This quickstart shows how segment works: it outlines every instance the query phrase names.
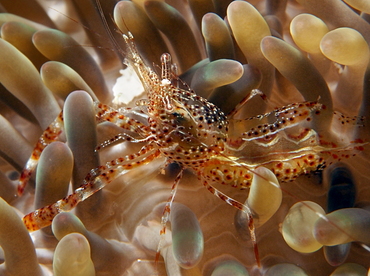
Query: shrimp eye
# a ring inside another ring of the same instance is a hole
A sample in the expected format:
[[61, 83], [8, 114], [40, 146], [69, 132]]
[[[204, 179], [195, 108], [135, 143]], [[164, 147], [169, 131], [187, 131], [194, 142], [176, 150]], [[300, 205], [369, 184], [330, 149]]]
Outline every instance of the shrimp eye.
[[183, 117], [180, 113], [174, 112], [173, 111], [172, 115], [177, 118], [179, 118]]
[[182, 122], [184, 122], [185, 119], [183, 115], [179, 113], [175, 112], [174, 112], [170, 114], [175, 117], [175, 120], [178, 125], [179, 124]]

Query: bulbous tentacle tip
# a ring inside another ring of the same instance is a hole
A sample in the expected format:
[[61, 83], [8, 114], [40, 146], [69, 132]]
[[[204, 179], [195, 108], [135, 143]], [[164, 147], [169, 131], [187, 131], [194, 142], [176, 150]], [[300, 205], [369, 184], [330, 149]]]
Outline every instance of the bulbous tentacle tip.
[[293, 264], [286, 263], [282, 263], [270, 267], [266, 272], [265, 276], [279, 276], [286, 275], [287, 273], [290, 275], [304, 276], [308, 276], [308, 274], [301, 268]]
[[319, 216], [326, 214], [322, 207], [314, 202], [306, 201], [302, 203], [298, 202], [290, 208], [289, 212], [285, 218], [282, 225], [282, 233], [285, 240], [290, 247], [299, 252], [305, 253], [314, 252], [320, 249], [322, 245], [316, 238], [313, 233], [314, 226]]
[[59, 242], [55, 250], [54, 257], [53, 266], [53, 270], [55, 275], [65, 275], [88, 276], [95, 276], [96, 274], [94, 265], [91, 259], [91, 252], [89, 243], [87, 239], [82, 235], [78, 233], [71, 233], [62, 238]]
[[182, 267], [186, 269], [192, 268], [196, 266], [200, 261], [203, 255], [204, 245], [204, 240], [202, 231], [198, 220], [193, 212], [189, 208], [184, 205], [180, 204], [172, 204], [172, 208], [170, 216], [172, 239], [172, 244], [174, 257], [177, 263]]
[[212, 272], [211, 276], [222, 276], [227, 275], [244, 276], [248, 276], [250, 275], [245, 267], [239, 262], [235, 260], [227, 260], [229, 261], [224, 261], [218, 264], [217, 265]]

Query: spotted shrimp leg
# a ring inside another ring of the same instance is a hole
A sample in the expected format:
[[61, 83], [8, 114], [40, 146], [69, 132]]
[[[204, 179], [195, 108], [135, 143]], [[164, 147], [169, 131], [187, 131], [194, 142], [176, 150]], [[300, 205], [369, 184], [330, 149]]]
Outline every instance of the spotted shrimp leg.
[[256, 262], [259, 268], [260, 266], [261, 268], [261, 264], [260, 260], [258, 247], [256, 239], [255, 230], [254, 220], [252, 214], [252, 212], [248, 206], [237, 201], [223, 193], [214, 187], [205, 180], [203, 180], [203, 184], [209, 192], [210, 192], [217, 197], [231, 206], [240, 210], [246, 214], [248, 218], [248, 226], [251, 237], [251, 241], [253, 245], [253, 246]]
[[34, 149], [30, 158], [27, 162], [24, 168], [21, 173], [18, 184], [18, 196], [22, 195], [29, 180], [37, 165], [39, 159], [42, 152], [45, 148], [47, 146], [51, 143], [57, 140], [57, 139], [62, 132], [64, 128], [63, 119], [63, 112], [60, 112], [57, 118], [52, 122], [39, 139]]
[[124, 110], [122, 109], [117, 110], [99, 102], [95, 102], [96, 117], [97, 123], [105, 121], [110, 122], [118, 126], [123, 129], [138, 133], [142, 136], [146, 137], [145, 133], [148, 133], [148, 127], [144, 124], [137, 120], [127, 116], [127, 113], [137, 114], [136, 111], [128, 108]]
[[103, 188], [119, 176], [124, 174], [132, 169], [151, 162], [160, 155], [160, 151], [155, 149], [151, 146], [144, 146], [137, 154], [133, 154], [125, 157], [116, 159], [109, 162], [104, 166], [100, 166], [90, 172], [85, 179], [82, 186], [78, 188], [71, 194], [55, 203], [39, 209], [24, 216], [23, 221], [28, 231], [35, 231], [50, 225], [57, 214], [70, 211], [79, 203], [83, 201], [95, 193]]
[[95, 150], [97, 152], [111, 145], [115, 144], [119, 142], [125, 142], [125, 141], [133, 143], [139, 143], [146, 142], [150, 141], [153, 137], [154, 136], [149, 136], [145, 138], [141, 139], [138, 139], [131, 136], [125, 133], [120, 133], [113, 137], [108, 140], [104, 141], [97, 146]]
[[253, 89], [252, 91], [239, 102], [227, 115], [230, 118], [235, 117], [239, 112], [244, 107], [246, 103], [256, 96], [258, 95], [265, 99], [266, 97], [263, 93], [263, 92], [257, 89]]
[[[21, 173], [18, 184], [18, 195], [21, 196], [22, 195], [29, 180], [32, 174], [35, 170], [39, 159], [42, 152], [48, 145], [57, 140], [60, 135], [64, 130], [63, 110], [61, 111], [57, 118], [52, 122], [39, 139], [34, 149], [30, 158], [27, 162], [24, 168]], [[99, 102], [95, 102], [96, 119], [97, 123], [105, 121], [111, 122], [124, 129], [138, 133], [145, 136], [147, 126], [136, 120], [128, 117], [111, 108], [110, 107]]]
[[176, 194], [178, 185], [183, 175], [183, 173], [184, 169], [182, 167], [180, 171], [177, 175], [171, 188], [171, 193], [167, 201], [162, 215], [161, 222], [162, 230], [161, 228], [160, 235], [161, 237], [158, 245], [156, 254], [155, 263], [158, 264], [161, 248], [164, 238], [164, 236], [166, 232], [166, 226], [170, 216], [171, 208], [173, 202]]

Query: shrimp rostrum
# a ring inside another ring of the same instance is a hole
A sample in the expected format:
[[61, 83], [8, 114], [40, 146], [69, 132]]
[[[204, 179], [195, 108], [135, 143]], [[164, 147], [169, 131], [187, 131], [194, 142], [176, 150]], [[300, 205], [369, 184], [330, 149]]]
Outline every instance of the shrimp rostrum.
[[[119, 176], [133, 169], [149, 163], [159, 157], [165, 158], [164, 166], [176, 162], [181, 168], [172, 188], [172, 193], [163, 212], [162, 226], [165, 230], [177, 186], [180, 181], [184, 168], [193, 171], [207, 190], [222, 200], [240, 210], [246, 215], [255, 253], [259, 262], [253, 220], [256, 215], [252, 203], [241, 203], [220, 190], [217, 185], [222, 184], [241, 189], [249, 189], [254, 177], [260, 177], [272, 186], [278, 187], [278, 182], [264, 175], [257, 167], [267, 167], [280, 181], [290, 181], [301, 175], [317, 169], [330, 159], [342, 158], [355, 150], [360, 150], [363, 144], [360, 140], [355, 143], [329, 143], [319, 136], [310, 125], [320, 113], [325, 111], [325, 107], [318, 102], [302, 102], [289, 105], [249, 120], [256, 122], [254, 126], [247, 130], [239, 125], [241, 121], [231, 121], [220, 108], [196, 94], [190, 89], [181, 89], [175, 84], [176, 80], [170, 54], [163, 54], [161, 58], [161, 77], [144, 63], [135, 46], [133, 36], [124, 36], [127, 44], [127, 61], [137, 72], [149, 99], [140, 101], [137, 109], [121, 108], [117, 110], [98, 102], [94, 103], [97, 123], [108, 121], [127, 131], [113, 139], [134, 143], [143, 143], [141, 149], [136, 153], [121, 157], [93, 169], [86, 177], [80, 187], [71, 194], [55, 203], [37, 210], [25, 216], [23, 220], [29, 231], [34, 231], [49, 225], [58, 213], [72, 210], [76, 205], [104, 187]], [[42, 135], [20, 178], [20, 193], [36, 167], [39, 156], [46, 146], [55, 141], [63, 130], [63, 115], [61, 114]], [[129, 113], [138, 113], [141, 120], [133, 118]]]

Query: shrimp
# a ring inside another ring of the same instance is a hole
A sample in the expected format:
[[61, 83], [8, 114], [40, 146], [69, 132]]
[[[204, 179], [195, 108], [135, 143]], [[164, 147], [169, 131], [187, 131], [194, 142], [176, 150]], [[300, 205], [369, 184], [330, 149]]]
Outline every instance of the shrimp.
[[[325, 107], [317, 101], [295, 103], [275, 110], [250, 120], [258, 123], [247, 131], [237, 133], [238, 121], [231, 120], [220, 108], [196, 94], [190, 89], [181, 89], [174, 84], [176, 80], [170, 54], [166, 53], [161, 56], [161, 76], [154, 72], [143, 60], [136, 48], [133, 35], [123, 35], [127, 45], [127, 61], [135, 70], [144, 86], [148, 99], [141, 101], [138, 109], [145, 121], [136, 120], [127, 114], [137, 111], [123, 108], [117, 110], [98, 102], [94, 103], [97, 122], [108, 121], [136, 135], [123, 134], [112, 139], [112, 143], [119, 140], [135, 143], [145, 143], [137, 153], [118, 158], [94, 169], [87, 175], [80, 187], [71, 194], [55, 203], [32, 212], [23, 217], [23, 221], [29, 231], [34, 231], [50, 225], [57, 213], [70, 211], [78, 204], [106, 186], [115, 179], [133, 169], [150, 163], [160, 156], [166, 160], [161, 169], [173, 162], [182, 167], [174, 182], [171, 195], [168, 200], [162, 218], [162, 229], [161, 234], [165, 232], [177, 186], [185, 169], [191, 170], [198, 178], [207, 190], [228, 204], [245, 213], [249, 221], [249, 229], [258, 266], [259, 259], [252, 212], [247, 204], [240, 202], [225, 194], [215, 187], [216, 183], [247, 190], [256, 174], [255, 169], [262, 166], [268, 168], [282, 181], [291, 181], [303, 174], [314, 171], [331, 158], [337, 159], [348, 156], [348, 151], [361, 150], [365, 144], [362, 140], [351, 143], [334, 144], [324, 140], [310, 125], [318, 114], [325, 111]], [[63, 132], [63, 113], [48, 127], [40, 138], [20, 178], [19, 193], [23, 192], [25, 185], [35, 169], [41, 152]]]

